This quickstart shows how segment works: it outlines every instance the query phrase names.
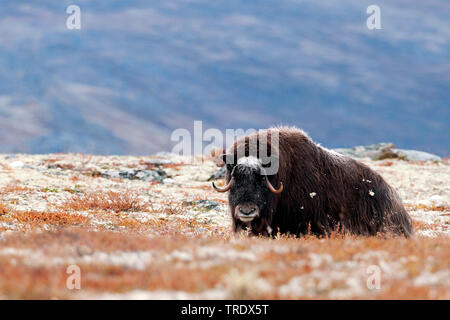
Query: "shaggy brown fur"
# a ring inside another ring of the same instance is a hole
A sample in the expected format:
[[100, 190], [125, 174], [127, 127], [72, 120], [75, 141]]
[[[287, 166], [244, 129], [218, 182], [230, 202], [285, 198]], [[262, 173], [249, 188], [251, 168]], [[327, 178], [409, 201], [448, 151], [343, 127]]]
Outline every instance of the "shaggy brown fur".
[[[299, 235], [307, 233], [310, 227], [311, 232], [320, 235], [327, 235], [339, 226], [347, 233], [362, 235], [375, 235], [379, 233], [389, 233], [408, 237], [413, 234], [411, 219], [395, 190], [378, 174], [365, 165], [353, 159], [326, 149], [316, 144], [301, 129], [281, 127], [269, 129], [268, 145], [270, 142], [270, 132], [279, 131], [279, 149], [275, 150], [279, 158], [279, 173], [268, 177], [273, 186], [279, 186], [283, 182], [284, 190], [280, 195], [268, 194], [267, 205], [260, 216], [246, 225], [232, 214], [235, 231], [249, 227], [253, 234], [268, 235], [278, 232]], [[248, 151], [249, 136], [259, 140], [261, 134], [267, 134], [267, 130], [262, 130], [257, 133], [236, 140], [228, 153], [237, 156], [236, 149], [244, 147]], [[229, 168], [226, 175], [227, 183], [231, 178]], [[230, 189], [229, 198], [233, 197], [233, 189]]]

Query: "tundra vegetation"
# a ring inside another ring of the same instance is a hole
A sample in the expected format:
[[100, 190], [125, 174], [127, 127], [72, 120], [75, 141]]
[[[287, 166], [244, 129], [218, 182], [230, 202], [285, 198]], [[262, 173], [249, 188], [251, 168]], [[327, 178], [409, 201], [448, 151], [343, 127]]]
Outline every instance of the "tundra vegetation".
[[[221, 299], [227, 298], [298, 299], [304, 298], [419, 299], [450, 299], [450, 160], [445, 158], [440, 162], [410, 162], [399, 159], [361, 160], [378, 173], [398, 192], [412, 218], [415, 235], [408, 239], [383, 235], [365, 237], [334, 232], [321, 238], [308, 234], [300, 238], [274, 233], [272, 237], [248, 236], [244, 234], [234, 235], [226, 193], [215, 193], [207, 179], [218, 170], [212, 159], [192, 163], [189, 159], [175, 155], [142, 157], [122, 156], [88, 156], [80, 154], [51, 154], [47, 155], [0, 155], [0, 298], [76, 299], [80, 298]], [[66, 286], [69, 265], [78, 265], [81, 271], [81, 289], [69, 290]], [[368, 289], [368, 267], [376, 265], [381, 272], [380, 289]], [[147, 178], [126, 174], [131, 170], [142, 170]], [[217, 180], [216, 185], [224, 187], [225, 181]], [[158, 173], [150, 176], [151, 169]], [[316, 193], [311, 199], [322, 196]]]

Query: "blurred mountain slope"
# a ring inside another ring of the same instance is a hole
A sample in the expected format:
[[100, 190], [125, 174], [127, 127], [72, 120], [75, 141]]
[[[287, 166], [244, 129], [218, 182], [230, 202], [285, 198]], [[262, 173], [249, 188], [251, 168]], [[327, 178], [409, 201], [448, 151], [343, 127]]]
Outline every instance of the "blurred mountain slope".
[[279, 124], [296, 125], [304, 129], [316, 140], [329, 147], [361, 145], [388, 140], [401, 148], [424, 150], [446, 156], [450, 155], [450, 5], [447, 0], [378, 2], [381, 8], [382, 30], [368, 30], [366, 25], [368, 1], [245, 1], [241, 0], [221, 1], [194, 0], [158, 1], [76, 1], [81, 8], [82, 30], [67, 30], [66, 23], [68, 1], [21, 1], [3, 0], [0, 14], [0, 152], [78, 152], [112, 154], [145, 154], [171, 149], [170, 134], [176, 128], [191, 128], [194, 120], [203, 120], [204, 127], [229, 128], [261, 128]]

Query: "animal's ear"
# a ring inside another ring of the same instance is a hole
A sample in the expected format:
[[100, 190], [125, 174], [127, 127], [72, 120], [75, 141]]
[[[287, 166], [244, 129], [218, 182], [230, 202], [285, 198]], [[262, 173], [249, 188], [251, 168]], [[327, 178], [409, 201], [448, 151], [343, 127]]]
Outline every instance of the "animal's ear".
[[218, 156], [219, 159], [220, 157], [221, 162], [224, 164], [233, 164], [234, 157], [233, 156], [229, 154], [224, 153]]
[[234, 166], [234, 156], [230, 154], [222, 154], [221, 157], [224, 164], [226, 164], [227, 168], [230, 172], [233, 170]]
[[228, 156], [227, 154], [222, 154], [221, 157], [222, 161], [226, 164], [227, 164]]

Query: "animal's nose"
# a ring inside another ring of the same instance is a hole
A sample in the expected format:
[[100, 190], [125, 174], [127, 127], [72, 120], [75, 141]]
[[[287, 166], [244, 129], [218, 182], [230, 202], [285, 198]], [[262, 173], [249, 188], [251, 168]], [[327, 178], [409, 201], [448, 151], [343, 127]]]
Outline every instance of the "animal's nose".
[[242, 214], [247, 215], [249, 215], [253, 213], [254, 211], [255, 213], [256, 208], [254, 207], [250, 208], [246, 208], [240, 207], [239, 210]]

